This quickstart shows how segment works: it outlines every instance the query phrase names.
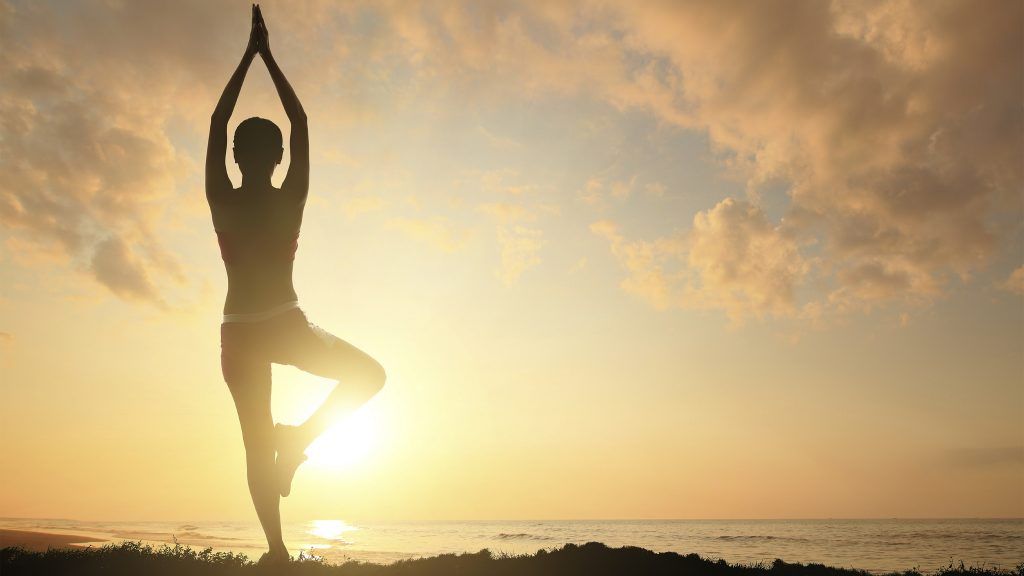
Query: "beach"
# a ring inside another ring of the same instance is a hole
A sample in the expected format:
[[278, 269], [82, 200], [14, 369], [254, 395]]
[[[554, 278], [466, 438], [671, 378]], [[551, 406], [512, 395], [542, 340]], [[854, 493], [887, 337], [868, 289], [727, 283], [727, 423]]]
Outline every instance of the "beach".
[[83, 535], [65, 534], [17, 530], [0, 529], [0, 548], [18, 547], [33, 551], [45, 551], [52, 548], [84, 547], [90, 544], [100, 544], [106, 540]]

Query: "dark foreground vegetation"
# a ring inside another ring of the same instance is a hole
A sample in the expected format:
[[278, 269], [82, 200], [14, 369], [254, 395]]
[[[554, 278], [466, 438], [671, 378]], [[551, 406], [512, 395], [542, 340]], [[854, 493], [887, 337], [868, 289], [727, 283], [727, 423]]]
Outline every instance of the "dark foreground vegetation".
[[[82, 549], [52, 549], [46, 552], [32, 552], [17, 548], [0, 549], [0, 575], [5, 576], [177, 575], [214, 576], [253, 575], [340, 576], [607, 576], [615, 575], [738, 576], [772, 575], [827, 576], [866, 576], [868, 572], [828, 567], [816, 564], [789, 564], [777, 559], [771, 564], [745, 566], [704, 559], [695, 554], [659, 553], [636, 547], [611, 548], [599, 543], [590, 543], [580, 546], [569, 544], [557, 549], [520, 556], [495, 555], [486, 550], [459, 555], [449, 554], [382, 565], [354, 562], [337, 565], [327, 564], [316, 558], [306, 558], [276, 567], [256, 565], [244, 555], [209, 550], [198, 551], [179, 545], [155, 548], [133, 542]], [[942, 576], [1024, 575], [1023, 564], [1011, 571], [953, 566], [931, 573]], [[918, 575], [917, 571], [907, 571], [900, 576]]]

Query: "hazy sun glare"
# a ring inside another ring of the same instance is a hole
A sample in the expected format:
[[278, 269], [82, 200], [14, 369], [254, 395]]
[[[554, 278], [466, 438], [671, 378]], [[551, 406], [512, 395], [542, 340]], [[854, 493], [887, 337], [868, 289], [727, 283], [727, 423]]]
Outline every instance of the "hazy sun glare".
[[[364, 462], [380, 445], [383, 431], [391, 428], [390, 420], [378, 397], [371, 400], [352, 413], [339, 417], [329, 429], [306, 449], [309, 459], [302, 469], [308, 471], [335, 472], [350, 471], [354, 465]], [[309, 374], [288, 366], [274, 366], [273, 412], [275, 421], [290, 425], [297, 425], [305, 421], [325, 400], [336, 384], [333, 380]]]
[[330, 540], [338, 540], [344, 533], [357, 530], [357, 528], [349, 525], [343, 521], [339, 520], [312, 520], [309, 533], [318, 537]]
[[374, 408], [375, 404], [371, 402], [334, 425], [305, 451], [309, 457], [308, 463], [318, 468], [335, 469], [347, 468], [365, 459], [372, 451], [377, 444], [381, 423], [382, 414]]

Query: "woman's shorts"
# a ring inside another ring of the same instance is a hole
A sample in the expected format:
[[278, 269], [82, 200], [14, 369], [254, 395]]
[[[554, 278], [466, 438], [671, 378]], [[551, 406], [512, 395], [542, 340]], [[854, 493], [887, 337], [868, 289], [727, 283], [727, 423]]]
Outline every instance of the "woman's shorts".
[[267, 319], [256, 322], [224, 322], [221, 326], [221, 364], [224, 378], [230, 389], [270, 383], [271, 363], [294, 366], [309, 373], [333, 379], [340, 379], [346, 362], [351, 362], [351, 345], [311, 323], [300, 308], [296, 307]]

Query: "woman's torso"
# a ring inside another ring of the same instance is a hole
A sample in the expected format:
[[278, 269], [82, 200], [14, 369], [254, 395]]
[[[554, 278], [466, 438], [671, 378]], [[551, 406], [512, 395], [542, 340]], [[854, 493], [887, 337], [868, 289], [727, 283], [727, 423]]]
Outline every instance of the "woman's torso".
[[238, 188], [223, 196], [221, 200], [211, 204], [211, 214], [225, 264], [228, 280], [228, 289], [224, 307], [224, 314], [257, 313], [297, 299], [292, 280], [293, 260], [302, 219], [304, 203], [295, 201], [278, 189], [270, 188], [264, 191], [250, 191]]

